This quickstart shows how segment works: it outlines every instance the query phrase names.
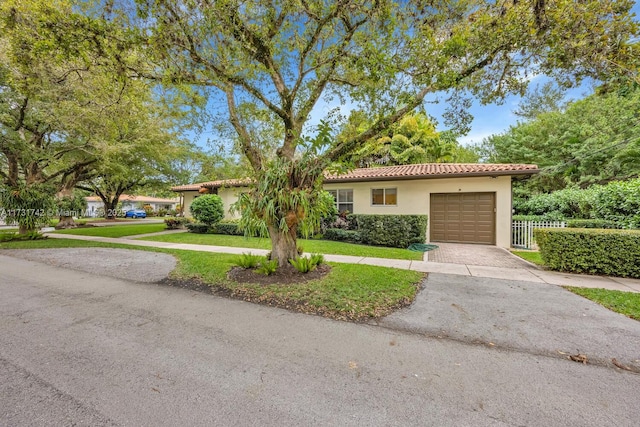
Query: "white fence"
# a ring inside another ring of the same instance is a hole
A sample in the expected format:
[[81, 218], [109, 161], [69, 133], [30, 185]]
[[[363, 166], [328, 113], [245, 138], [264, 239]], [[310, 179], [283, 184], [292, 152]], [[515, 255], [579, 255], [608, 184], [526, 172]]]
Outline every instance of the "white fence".
[[533, 228], [565, 228], [567, 224], [563, 221], [512, 221], [512, 246], [518, 248], [533, 249], [537, 248], [533, 234]]

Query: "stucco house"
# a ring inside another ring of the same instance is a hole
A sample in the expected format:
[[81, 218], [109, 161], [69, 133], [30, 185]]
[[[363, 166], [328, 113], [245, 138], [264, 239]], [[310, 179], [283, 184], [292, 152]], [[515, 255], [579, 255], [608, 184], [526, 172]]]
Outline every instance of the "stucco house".
[[[513, 177], [536, 174], [540, 171], [536, 165], [526, 164], [414, 164], [410, 165], [357, 169], [342, 175], [325, 174], [324, 188], [334, 196], [338, 210], [360, 214], [428, 214], [427, 241], [488, 244], [508, 248], [511, 242], [512, 182]], [[173, 191], [180, 193], [181, 205], [185, 207], [185, 214], [190, 216], [189, 207], [193, 199], [204, 193], [218, 194], [223, 199], [227, 218], [234, 218], [228, 208], [236, 201], [239, 194], [247, 189], [247, 180], [222, 180], [172, 187]]]
[[[147, 196], [136, 196], [124, 194], [120, 196], [119, 201], [122, 207], [122, 211], [124, 211], [141, 208], [145, 205], [151, 206], [152, 210], [156, 212], [162, 209], [169, 210], [175, 210], [178, 203], [178, 198], [170, 199], [158, 198]], [[89, 196], [84, 198], [87, 202], [87, 216], [92, 217], [97, 217], [104, 207], [102, 200], [96, 196]]]

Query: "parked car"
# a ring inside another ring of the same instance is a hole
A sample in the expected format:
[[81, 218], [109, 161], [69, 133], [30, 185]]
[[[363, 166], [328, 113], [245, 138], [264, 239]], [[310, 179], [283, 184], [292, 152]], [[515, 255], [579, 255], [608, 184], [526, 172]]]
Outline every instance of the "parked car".
[[125, 217], [128, 218], [146, 218], [147, 216], [146, 212], [144, 210], [140, 209], [133, 209], [135, 210], [130, 210], [125, 213]]

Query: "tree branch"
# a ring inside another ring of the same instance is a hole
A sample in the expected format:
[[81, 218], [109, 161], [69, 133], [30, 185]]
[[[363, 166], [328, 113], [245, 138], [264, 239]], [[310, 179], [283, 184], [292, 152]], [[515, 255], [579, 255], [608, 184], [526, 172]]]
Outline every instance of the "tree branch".
[[242, 150], [247, 157], [255, 171], [258, 171], [262, 169], [262, 157], [259, 151], [255, 148], [251, 142], [251, 138], [248, 132], [240, 121], [235, 102], [233, 87], [226, 87], [225, 93], [227, 98], [227, 103], [230, 116], [230, 121], [237, 133], [239, 137]]

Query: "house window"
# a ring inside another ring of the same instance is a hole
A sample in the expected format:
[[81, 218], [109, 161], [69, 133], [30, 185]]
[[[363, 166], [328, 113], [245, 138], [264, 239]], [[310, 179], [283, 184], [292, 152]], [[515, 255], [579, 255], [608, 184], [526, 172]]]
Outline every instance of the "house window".
[[346, 212], [353, 213], [353, 189], [342, 189], [338, 190], [327, 190], [333, 197], [335, 201], [338, 212]]
[[371, 193], [372, 197], [372, 205], [377, 206], [397, 206], [397, 188], [384, 188], [382, 189], [372, 189]]

